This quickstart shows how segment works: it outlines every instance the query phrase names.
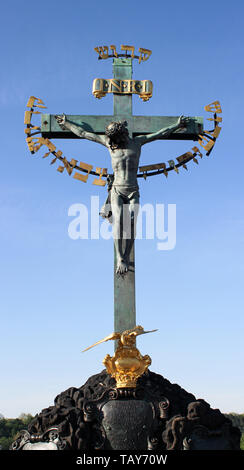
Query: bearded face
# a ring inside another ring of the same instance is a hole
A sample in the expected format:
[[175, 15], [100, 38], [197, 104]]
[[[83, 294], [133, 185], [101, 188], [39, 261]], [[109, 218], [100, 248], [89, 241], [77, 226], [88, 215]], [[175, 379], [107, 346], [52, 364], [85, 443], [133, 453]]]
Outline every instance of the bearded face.
[[122, 122], [120, 121], [117, 122], [112, 122], [107, 126], [105, 131], [105, 135], [109, 137], [110, 141], [109, 144], [112, 149], [119, 148], [123, 148], [123, 145], [126, 143], [128, 135], [128, 130], [126, 126], [127, 124], [126, 120]]

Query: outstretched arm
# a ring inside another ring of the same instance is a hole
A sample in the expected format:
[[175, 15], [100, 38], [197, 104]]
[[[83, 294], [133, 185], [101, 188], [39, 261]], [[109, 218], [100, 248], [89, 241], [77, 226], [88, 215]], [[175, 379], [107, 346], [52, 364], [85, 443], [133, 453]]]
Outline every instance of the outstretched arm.
[[186, 126], [186, 119], [183, 115], [179, 117], [179, 118], [175, 124], [166, 128], [163, 128], [158, 131], [157, 132], [145, 135], [140, 135], [136, 137], [135, 136], [135, 140], [141, 145], [145, 144], [161, 138], [161, 137], [165, 137], [175, 131]]
[[62, 115], [56, 115], [55, 117], [60, 127], [64, 130], [69, 130], [78, 136], [78, 137], [87, 139], [101, 144], [105, 146], [106, 146], [107, 140], [106, 136], [100, 135], [98, 135], [94, 133], [85, 131], [83, 128], [69, 121], [64, 114]]

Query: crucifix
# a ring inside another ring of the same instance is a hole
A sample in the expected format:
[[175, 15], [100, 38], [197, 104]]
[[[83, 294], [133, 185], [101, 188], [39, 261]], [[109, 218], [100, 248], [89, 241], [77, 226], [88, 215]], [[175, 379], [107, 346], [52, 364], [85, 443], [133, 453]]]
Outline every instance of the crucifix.
[[[109, 193], [109, 199], [113, 220], [114, 252], [114, 332], [120, 332], [136, 327], [135, 277], [135, 251], [136, 219], [139, 202], [139, 192], [137, 177], [146, 175], [138, 175], [139, 160], [142, 146], [154, 140], [162, 139], [181, 140], [198, 140], [203, 128], [203, 119], [199, 117], [167, 116], [133, 116], [132, 111], [132, 94], [136, 93], [146, 102], [152, 95], [152, 83], [147, 80], [139, 81], [132, 80], [132, 62], [136, 57], [132, 50], [130, 57], [127, 52], [132, 46], [126, 46], [126, 55], [113, 55], [113, 80], [95, 79], [93, 85], [93, 94], [99, 99], [107, 93], [113, 93], [113, 115], [58, 115], [42, 114], [41, 134], [44, 139], [55, 138], [65, 139], [76, 138], [84, 138], [103, 145], [107, 147], [111, 156], [113, 172], [111, 185]], [[157, 171], [166, 172], [165, 163], [141, 168], [146, 170], [157, 168]], [[128, 223], [129, 236], [125, 227], [126, 211]], [[182, 162], [186, 163], [192, 156], [185, 155]], [[103, 56], [99, 53], [99, 59], [108, 58]], [[177, 169], [173, 163], [173, 169]]]
[[[41, 114], [36, 108], [44, 108], [42, 100], [31, 95], [27, 104], [30, 109], [25, 112], [26, 140], [32, 155], [44, 145], [48, 150], [43, 157], [53, 154], [51, 165], [57, 161], [63, 162], [57, 169], [61, 174], [66, 170], [69, 176], [76, 170], [73, 175], [78, 181], [86, 182], [90, 174], [95, 176], [93, 184], [104, 186], [108, 183], [108, 197], [99, 214], [113, 223], [114, 252], [114, 332], [86, 349], [110, 340], [115, 340], [115, 356], [106, 355], [103, 361], [109, 378], [103, 372], [92, 377], [79, 389], [72, 387], [57, 397], [55, 406], [44, 410], [31, 425], [31, 431], [23, 434], [11, 445], [14, 450], [44, 450], [50, 448], [54, 450], [72, 449], [157, 450], [168, 449], [185, 450], [198, 449], [199, 440], [190, 410], [197, 414], [198, 423], [206, 430], [206, 442], [202, 438], [199, 449], [218, 448], [218, 444], [209, 441], [213, 422], [222, 440], [219, 448], [231, 449], [237, 440], [236, 432], [229, 435], [229, 428], [215, 410], [211, 414], [209, 405], [196, 401], [189, 403], [186, 417], [187, 393], [180, 388], [175, 394], [175, 386], [171, 389], [169, 380], [166, 385], [163, 376], [158, 380], [154, 373], [147, 370], [152, 361], [148, 355], [142, 356], [136, 345], [136, 337], [156, 330], [145, 331], [136, 321], [135, 292], [135, 247], [136, 227], [139, 199], [138, 179], [161, 174], [167, 175], [172, 169], [178, 174], [180, 165], [187, 170], [186, 164], [191, 160], [198, 164], [196, 156], [203, 157], [198, 147], [194, 147], [174, 160], [145, 166], [138, 166], [143, 145], [159, 139], [197, 140], [209, 155], [220, 132], [222, 119], [219, 115], [222, 111], [218, 100], [203, 108], [214, 115], [208, 120], [214, 122], [214, 130], [203, 130], [203, 118], [178, 116], [133, 116], [132, 111], [132, 95], [137, 93], [144, 102], [152, 96], [152, 82], [148, 80], [132, 80], [132, 60], [139, 59], [139, 64], [150, 57], [151, 51], [139, 48], [140, 56], [134, 55], [134, 46], [120, 46], [126, 54], [118, 54], [114, 45], [110, 47], [112, 55], [106, 45], [95, 49], [101, 59], [113, 58], [113, 79], [95, 79], [93, 83], [93, 94], [100, 99], [108, 93], [114, 93], [114, 114], [109, 116], [61, 115], [43, 114], [41, 127], [31, 123], [32, 115]], [[93, 165], [72, 159], [68, 161], [49, 138], [82, 138], [103, 145], [108, 149], [111, 158], [113, 173], [108, 175], [107, 169], [97, 168], [93, 171]], [[178, 439], [172, 439], [172, 431], [179, 422], [184, 425]], [[65, 423], [60, 413], [60, 408], [65, 409]], [[140, 377], [141, 381], [139, 388], [136, 383]], [[77, 420], [73, 417], [77, 410]], [[89, 387], [89, 395], [85, 392]]]

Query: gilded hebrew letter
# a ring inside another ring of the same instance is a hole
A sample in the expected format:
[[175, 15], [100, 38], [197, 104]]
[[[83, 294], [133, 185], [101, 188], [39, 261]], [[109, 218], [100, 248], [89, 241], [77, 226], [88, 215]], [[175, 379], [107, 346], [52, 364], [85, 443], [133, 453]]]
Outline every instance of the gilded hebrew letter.
[[27, 110], [26, 112], [25, 110], [24, 123], [24, 124], [29, 125], [27, 124], [31, 124], [32, 113], [33, 114], [41, 114], [41, 112], [37, 111]]
[[78, 181], [87, 182], [88, 178], [89, 175], [93, 167], [93, 165], [87, 164], [83, 162], [80, 162], [79, 167], [81, 171], [86, 169], [87, 173], [86, 175], [81, 174], [77, 172], [75, 173], [74, 178], [80, 180]]
[[31, 124], [32, 114], [41, 114], [41, 112], [37, 111], [27, 110], [26, 112], [25, 110], [24, 123], [24, 124], [29, 125]]
[[68, 163], [65, 157], [62, 157], [63, 152], [60, 149], [58, 152], [54, 152], [52, 153], [56, 156], [55, 157], [51, 162], [51, 165], [55, 163], [57, 159], [59, 159], [63, 162], [64, 166], [59, 166], [57, 170], [58, 171], [62, 173], [65, 167], [66, 168], [68, 172], [67, 165], [68, 167], [67, 163]]
[[48, 148], [50, 151], [51, 152], [55, 152], [56, 148], [56, 147], [49, 139], [45, 139], [45, 143]]
[[183, 154], [176, 158], [177, 162], [182, 164], [182, 162], [186, 161], [184, 160], [188, 160], [188, 159], [193, 157], [193, 156], [192, 152], [187, 152]]
[[27, 137], [26, 140], [27, 144], [29, 149], [32, 154], [37, 152], [42, 146], [42, 145], [46, 145], [46, 140], [48, 140], [41, 137], [37, 138], [29, 137]]
[[[28, 122], [29, 126], [30, 127], [25, 128], [24, 131], [28, 136], [32, 136], [41, 132], [41, 128], [39, 126], [35, 126]], [[36, 130], [36, 132], [30, 133], [35, 130]]]
[[[205, 136], [200, 135], [199, 138], [198, 142], [208, 153], [211, 150], [215, 143], [214, 141]], [[206, 143], [206, 145], [203, 144]]]
[[217, 116], [213, 118], [207, 118], [207, 120], [217, 122], [222, 122], [222, 117], [219, 117]]
[[[135, 50], [134, 46], [122, 45], [121, 46], [121, 50], [127, 51], [131, 51], [131, 57], [134, 58], [134, 50]], [[127, 56], [127, 53], [126, 54]]]
[[25, 111], [24, 121], [24, 125], [25, 123], [26, 125], [31, 123], [32, 113], [31, 111]]
[[150, 56], [152, 52], [152, 51], [147, 49], [141, 48], [139, 48], [140, 55], [139, 59], [139, 63], [141, 63], [142, 59], [144, 61], [148, 60], [148, 59]]
[[[31, 108], [33, 107], [46, 108], [46, 106], [44, 106], [44, 104], [42, 100], [33, 96], [31, 96], [28, 101], [26, 106]], [[35, 104], [35, 101], [37, 101], [37, 104]]]
[[222, 128], [217, 125], [216, 125], [215, 129], [212, 131], [204, 130], [203, 132], [210, 135], [216, 139], [219, 135]]
[[200, 156], [201, 159], [203, 155], [198, 148], [198, 147], [195, 146], [191, 149], [195, 152], [193, 153], [196, 154]]
[[97, 52], [98, 52], [99, 56], [101, 59], [105, 59], [108, 58], [108, 47], [106, 46], [100, 46], [102, 47], [97, 47], [93, 49]]
[[118, 55], [116, 51], [116, 46], [114, 45], [110, 45], [110, 49], [113, 51], [113, 55], [116, 57], [118, 57]]
[[72, 158], [70, 162], [70, 165], [73, 167], [75, 167], [77, 163], [77, 160], [76, 160]]
[[208, 105], [204, 107], [204, 110], [208, 112], [221, 113], [222, 113], [222, 109], [221, 108], [220, 103], [219, 101], [215, 101], [213, 102]]
[[102, 176], [106, 176], [107, 174], [107, 169], [105, 168], [96, 168], [96, 173], [100, 174], [99, 175], [99, 178], [95, 178], [93, 181], [93, 184], [101, 186], [105, 186], [106, 185], [106, 181], [102, 180]]
[[[64, 157], [62, 160], [62, 161], [64, 165], [63, 167], [61, 166], [58, 167], [57, 171], [61, 172], [62, 174], [65, 168], [70, 176], [71, 175], [73, 170], [73, 169], [70, 165], [66, 158]], [[58, 158], [58, 156], [55, 157]], [[54, 160], [53, 163], [55, 160], [54, 158]], [[58, 155], [57, 153], [56, 155]]]

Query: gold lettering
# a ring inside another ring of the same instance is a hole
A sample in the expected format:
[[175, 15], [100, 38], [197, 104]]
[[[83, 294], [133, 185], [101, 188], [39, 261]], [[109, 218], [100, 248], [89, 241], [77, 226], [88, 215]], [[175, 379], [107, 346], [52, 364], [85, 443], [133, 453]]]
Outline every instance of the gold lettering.
[[55, 152], [56, 148], [56, 146], [50, 141], [48, 140], [50, 139], [45, 139], [45, 144], [48, 148], [50, 151], [51, 152]]
[[32, 108], [34, 104], [34, 103], [37, 98], [33, 96], [31, 96], [28, 101], [26, 106]]
[[[43, 157], [42, 156], [43, 159], [48, 157], [49, 156], [51, 152], [50, 151], [46, 153], [45, 153]], [[52, 162], [51, 163], [52, 165]]]
[[79, 167], [80, 170], [86, 170], [88, 174], [84, 175], [77, 172], [75, 174], [73, 177], [78, 180], [83, 182], [87, 182], [88, 178], [89, 175], [93, 167], [93, 165], [90, 165], [83, 162], [80, 162]]
[[[125, 53], [126, 58], [127, 57], [136, 58], [134, 57], [139, 58], [139, 62], [148, 60], [148, 59], [152, 53], [152, 51], [148, 49], [143, 48], [139, 48], [140, 57], [136, 56], [135, 55], [135, 48], [134, 46], [126, 45], [121, 45], [121, 50], [126, 52]], [[99, 57], [99, 59], [107, 59], [108, 57], [115, 57], [117, 58], [119, 56], [116, 50], [116, 46], [111, 44], [108, 48], [108, 46], [103, 46], [95, 47], [94, 50], [98, 53]], [[109, 47], [112, 52], [113, 53], [109, 56]]]
[[66, 170], [69, 175], [69, 177], [72, 173], [73, 169], [70, 165], [66, 158], [64, 156], [63, 160], [64, 166], [66, 169]]
[[[36, 134], [41, 132], [41, 128], [38, 126], [34, 126], [31, 124], [29, 124], [29, 127], [25, 128], [24, 131], [27, 135], [31, 136], [36, 135]], [[37, 132], [33, 132], [33, 134], [30, 133], [34, 130], [37, 130]]]
[[[198, 142], [208, 153], [211, 150], [215, 143], [215, 141], [208, 139], [208, 137], [200, 135], [199, 138]], [[204, 144], [204, 141], [207, 142], [205, 146]]]
[[139, 63], [141, 63], [141, 61], [145, 61], [148, 60], [152, 52], [152, 51], [147, 49], [141, 48], [139, 48], [140, 55], [139, 59]]
[[[63, 152], [59, 150], [58, 152], [53, 152], [55, 156], [55, 158], [51, 161], [50, 165], [53, 165], [59, 157], [60, 160]], [[60, 168], [63, 168], [61, 167], [60, 166], [58, 171], [60, 171]], [[52, 151], [48, 152], [51, 153], [51, 152]], [[45, 157], [44, 155], [43, 159]], [[47, 153], [46, 155], [48, 155]]]
[[221, 108], [220, 103], [219, 101], [215, 101], [213, 102], [208, 105], [204, 107], [204, 110], [208, 112], [213, 112], [219, 114], [217, 113], [222, 113], [222, 109]]
[[182, 162], [183, 162], [188, 159], [193, 157], [193, 156], [192, 152], [187, 152], [183, 154], [176, 158], [177, 161], [182, 164]]
[[32, 154], [37, 152], [41, 147], [42, 145], [46, 144], [46, 139], [42, 138], [43, 137], [35, 138], [31, 137], [27, 137], [26, 140], [28, 147]]
[[[121, 46], [121, 50], [125, 51], [131, 51], [131, 57], [134, 58], [134, 50], [135, 50], [134, 46], [122, 45]], [[127, 52], [126, 53], [127, 56]]]
[[116, 57], [118, 57], [118, 55], [116, 51], [116, 46], [114, 45], [110, 45], [110, 49], [113, 51], [113, 55]]
[[133, 83], [131, 83], [132, 89], [132, 93], [138, 94], [139, 93], [138, 88], [137, 90], [138, 84], [139, 82], [134, 80], [130, 81]]
[[202, 158], [203, 156], [203, 155], [198, 148], [199, 147], [194, 146], [192, 149], [194, 152], [194, 156], [197, 155], [201, 156], [199, 157]]
[[38, 111], [34, 111], [28, 110], [26, 111], [25, 112], [24, 120], [24, 124], [27, 124], [25, 125], [31, 124], [32, 113], [33, 114], [40, 114], [42, 113]]
[[[33, 96], [31, 96], [28, 101], [26, 106], [31, 108], [33, 107], [46, 108], [46, 106], [43, 106], [44, 104], [42, 100], [37, 98]], [[35, 103], [36, 100], [37, 102], [37, 104], [33, 104]]]
[[139, 167], [139, 171], [142, 172], [159, 169], [164, 169], [166, 168], [166, 164], [164, 163], [160, 163], [158, 164], [148, 165]]
[[24, 121], [24, 125], [25, 123], [26, 125], [31, 123], [32, 112], [30, 111], [25, 111]]
[[[57, 170], [61, 172], [63, 172], [65, 168], [67, 172], [70, 176], [72, 174], [74, 167], [74, 166], [70, 164], [64, 156], [62, 159], [62, 162], [64, 166], [59, 166]], [[57, 158], [60, 158], [62, 154], [62, 152], [61, 151], [57, 151], [59, 152], [55, 153], [56, 158], [51, 162], [51, 164], [55, 162]]]
[[96, 173], [100, 174], [99, 175], [99, 178], [95, 178], [93, 181], [94, 186], [95, 185], [104, 186], [106, 185], [106, 181], [102, 180], [102, 176], [106, 176], [107, 174], [107, 169], [105, 168], [96, 168]]
[[143, 101], [147, 101], [152, 95], [152, 82], [148, 80], [138, 81], [128, 79], [126, 80], [109, 79], [105, 80], [96, 78], [93, 82], [92, 92], [95, 97], [100, 99], [108, 93], [134, 94], [138, 94]]
[[101, 47], [103, 46], [94, 48], [95, 51], [98, 52], [99, 56], [101, 59], [105, 59], [108, 58], [108, 47], [106, 46]]
[[204, 130], [203, 132], [210, 135], [216, 139], [219, 135], [222, 128], [217, 125], [216, 125], [215, 129], [213, 131], [209, 131], [205, 130], [207, 131]]
[[213, 118], [207, 118], [207, 120], [217, 122], [222, 122], [222, 117], [217, 116]]
[[118, 89], [117, 93], [122, 93], [122, 82], [120, 80], [116, 80], [116, 81], [112, 79], [109, 80], [110, 90], [108, 91], [113, 92], [117, 92], [113, 90], [112, 87], [113, 86]]
[[84, 175], [77, 172], [76, 172], [73, 177], [78, 180], [83, 182], [87, 182], [88, 176], [89, 175]]
[[148, 101], [152, 96], [152, 82], [149, 80], [144, 80], [139, 83], [142, 84], [142, 90], [140, 92], [140, 98], [144, 101]]
[[77, 160], [73, 159], [70, 161], [70, 165], [73, 167], [75, 167], [77, 163]]
[[[63, 173], [65, 167], [61, 166], [60, 165], [57, 169], [57, 171], [60, 171], [58, 172]], [[53, 164], [56, 160], [55, 158], [53, 161]]]

